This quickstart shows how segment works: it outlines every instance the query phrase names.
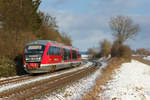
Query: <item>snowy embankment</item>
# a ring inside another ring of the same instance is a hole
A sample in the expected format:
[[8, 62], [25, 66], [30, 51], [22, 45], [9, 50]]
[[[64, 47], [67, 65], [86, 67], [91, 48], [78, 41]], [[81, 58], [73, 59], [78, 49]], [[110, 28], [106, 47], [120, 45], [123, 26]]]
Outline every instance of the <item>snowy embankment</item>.
[[106, 67], [107, 64], [103, 63], [102, 64], [101, 68], [100, 66], [98, 70], [91, 75], [90, 75], [79, 80], [64, 87], [60, 89], [58, 89], [54, 91], [51, 93], [49, 93], [45, 95], [41, 98], [39, 99], [50, 100], [80, 100], [84, 94], [85, 93], [90, 89], [96, 84], [96, 83], [97, 76], [98, 78], [101, 74], [102, 68]]
[[150, 60], [150, 56], [146, 56], [148, 57], [144, 57], [143, 59], [148, 60]]
[[99, 95], [100, 96], [102, 100], [150, 100], [150, 66], [144, 64], [134, 60], [133, 59], [131, 63], [126, 63], [122, 64], [121, 68], [115, 71], [112, 77], [112, 80], [108, 81], [104, 86], [101, 87], [104, 89], [104, 92], [100, 92]]

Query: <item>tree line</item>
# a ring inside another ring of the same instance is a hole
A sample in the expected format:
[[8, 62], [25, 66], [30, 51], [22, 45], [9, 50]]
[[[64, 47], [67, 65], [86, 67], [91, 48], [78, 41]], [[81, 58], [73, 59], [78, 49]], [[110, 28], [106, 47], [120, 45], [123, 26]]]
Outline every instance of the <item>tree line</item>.
[[56, 18], [51, 16], [48, 14], [46, 14], [38, 9], [41, 3], [41, 0], [0, 0], [0, 47], [1, 45], [0, 52], [0, 56], [7, 56], [13, 58], [17, 55], [22, 53], [23, 48], [26, 43], [30, 41], [39, 39], [44, 40], [50, 40], [57, 41], [61, 43], [63, 43], [67, 45], [72, 45], [72, 41], [70, 37], [63, 33], [63, 34], [59, 32], [59, 28], [56, 22]]

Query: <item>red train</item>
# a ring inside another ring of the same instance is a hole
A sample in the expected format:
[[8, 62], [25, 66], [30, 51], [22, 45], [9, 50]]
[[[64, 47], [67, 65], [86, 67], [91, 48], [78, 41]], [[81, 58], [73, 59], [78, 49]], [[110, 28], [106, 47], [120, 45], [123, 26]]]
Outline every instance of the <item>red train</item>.
[[24, 48], [23, 61], [25, 70], [29, 73], [37, 73], [52, 72], [59, 69], [66, 68], [71, 66], [75, 66], [80, 64], [81, 62], [81, 56], [78, 49], [58, 43], [54, 41], [44, 40], [38, 40], [26, 44]]

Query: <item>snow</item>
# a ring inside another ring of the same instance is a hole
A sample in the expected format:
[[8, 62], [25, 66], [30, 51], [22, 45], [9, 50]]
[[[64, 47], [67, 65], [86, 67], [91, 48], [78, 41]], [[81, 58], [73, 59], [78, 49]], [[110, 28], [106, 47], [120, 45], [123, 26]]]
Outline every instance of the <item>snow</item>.
[[82, 99], [82, 97], [84, 94], [85, 93], [94, 86], [96, 82], [96, 78], [100, 76], [101, 74], [101, 69], [105, 67], [106, 66], [103, 66], [107, 64], [103, 63], [104, 65], [100, 67], [99, 68], [94, 74], [90, 75], [79, 80], [78, 81], [68, 85], [65, 87], [60, 89], [56, 89], [58, 90], [51, 92], [53, 93], [48, 94], [43, 97], [42, 96], [42, 100], [78, 100]]
[[111, 59], [111, 55], [107, 56], [109, 57], [102, 57], [99, 59], [97, 60], [100, 62], [106, 62]]
[[57, 73], [52, 74], [54, 73], [51, 74], [51, 75], [40, 77], [35, 79], [31, 79], [18, 83], [13, 84], [9, 84], [5, 86], [1, 86], [0, 88], [0, 92], [6, 91], [12, 89], [12, 88], [16, 88], [21, 86], [25, 86], [26, 84], [30, 84], [35, 82], [44, 80], [54, 77], [67, 73], [72, 72], [83, 69], [84, 68], [91, 66], [92, 64], [93, 63], [89, 62], [88, 63], [84, 65], [81, 67], [79, 67], [65, 71], [60, 73], [61, 72]]
[[112, 77], [112, 80], [108, 81], [104, 86], [101, 87], [104, 89], [104, 92], [100, 92], [99, 95], [100, 99], [105, 100], [150, 100], [150, 66], [147, 65], [134, 60], [133, 59], [131, 63], [126, 63], [122, 64], [121, 68], [115, 71]]
[[88, 57], [88, 55], [81, 55], [81, 57]]
[[146, 56], [148, 57], [144, 57], [143, 59], [148, 60], [150, 60], [150, 56]]

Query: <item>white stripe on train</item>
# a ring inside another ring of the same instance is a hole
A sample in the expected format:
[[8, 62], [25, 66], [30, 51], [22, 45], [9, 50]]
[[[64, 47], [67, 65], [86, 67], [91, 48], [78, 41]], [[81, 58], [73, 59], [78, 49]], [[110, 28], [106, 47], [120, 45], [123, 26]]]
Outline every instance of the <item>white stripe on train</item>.
[[44, 66], [57, 65], [67, 64], [76, 63], [80, 63], [82, 61], [78, 61], [74, 62], [65, 62], [59, 63], [47, 64], [42, 64], [39, 66]]

